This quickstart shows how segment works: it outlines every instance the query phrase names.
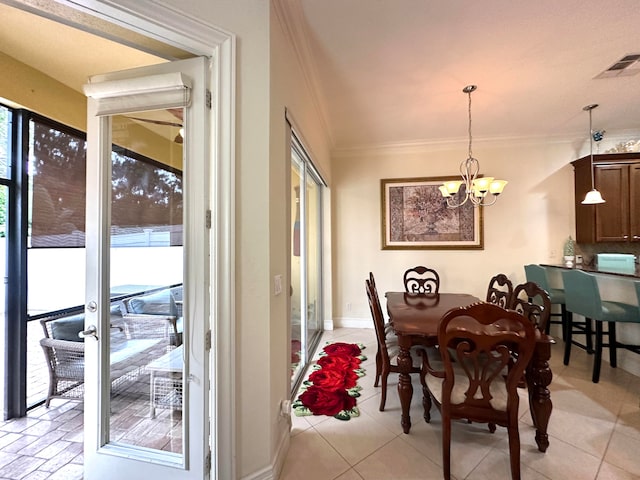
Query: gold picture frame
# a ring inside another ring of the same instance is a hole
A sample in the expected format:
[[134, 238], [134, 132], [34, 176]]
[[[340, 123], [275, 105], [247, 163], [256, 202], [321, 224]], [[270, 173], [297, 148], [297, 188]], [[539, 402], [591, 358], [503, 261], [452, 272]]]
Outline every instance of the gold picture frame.
[[[457, 208], [448, 207], [438, 188], [444, 181], [460, 179], [453, 176], [436, 177], [381, 179], [381, 206], [382, 250], [425, 249], [483, 249], [483, 206], [474, 207], [470, 201]], [[456, 196], [458, 203], [464, 196], [464, 185]]]

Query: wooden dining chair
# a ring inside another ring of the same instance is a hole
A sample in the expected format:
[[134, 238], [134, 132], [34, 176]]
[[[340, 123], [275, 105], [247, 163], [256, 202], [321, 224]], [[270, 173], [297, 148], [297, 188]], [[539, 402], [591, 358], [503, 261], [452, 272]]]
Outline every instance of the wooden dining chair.
[[442, 364], [438, 365], [430, 361], [425, 349], [420, 352], [423, 359], [421, 379], [424, 393], [425, 420], [430, 421], [430, 409], [433, 401], [441, 411], [442, 427], [443, 473], [446, 480], [451, 478], [450, 458], [451, 454], [451, 419], [464, 419], [479, 423], [488, 423], [490, 431], [494, 432], [497, 424], [506, 427], [508, 431], [511, 471], [512, 479], [520, 479], [520, 443], [518, 425], [518, 412], [519, 400], [517, 386], [532, 355], [535, 347], [535, 327], [528, 319], [514, 311], [501, 308], [497, 305], [483, 302], [451, 310], [444, 315], [438, 327], [438, 341]]
[[[551, 301], [548, 292], [540, 287], [536, 282], [526, 282], [515, 286], [510, 302], [506, 307], [519, 313], [529, 320], [543, 335], [547, 332], [551, 313]], [[535, 388], [533, 376], [526, 374], [519, 384], [523, 389], [526, 385], [530, 392]], [[530, 411], [533, 419], [537, 415], [530, 402]]]
[[515, 286], [512, 296], [507, 308], [514, 310], [529, 319], [541, 333], [546, 333], [551, 313], [551, 302], [549, 293], [534, 282], [526, 282]]
[[404, 287], [406, 292], [411, 293], [425, 293], [434, 294], [439, 292], [440, 280], [439, 276], [436, 270], [422, 266], [416, 266], [405, 271], [403, 278]]
[[[536, 264], [529, 264], [524, 266], [526, 280], [529, 282], [535, 282], [544, 290], [548, 293], [552, 305], [556, 304], [560, 306], [560, 313], [550, 313], [550, 318], [547, 324], [545, 333], [549, 334], [551, 324], [557, 324], [561, 325], [562, 337], [564, 341], [566, 325], [570, 324], [572, 313], [566, 309], [565, 297], [565, 293], [563, 288], [552, 287], [549, 281], [547, 268]], [[592, 349], [591, 344], [591, 338], [589, 335], [586, 348], [589, 352]], [[560, 320], [553, 320], [553, 317], [560, 317]]]
[[[399, 352], [399, 348], [397, 338], [390, 329], [385, 328], [383, 315], [375, 285], [369, 278], [365, 280], [366, 291], [374, 325], [378, 347], [378, 351], [376, 355], [376, 378], [374, 384], [376, 388], [379, 384], [379, 380], [381, 380], [381, 398], [379, 410], [384, 411], [386, 402], [387, 384], [388, 377], [390, 373], [398, 373], [397, 357]], [[413, 365], [410, 373], [420, 373], [420, 361], [416, 351], [412, 352]]]
[[513, 294], [513, 284], [505, 274], [500, 273], [491, 278], [487, 291], [486, 301], [500, 306], [506, 309], [511, 302], [511, 298]]
[[[379, 380], [381, 375], [382, 369], [382, 353], [381, 349], [380, 342], [378, 342], [378, 347], [376, 355], [376, 374], [374, 384], [376, 388], [379, 384]], [[387, 342], [393, 341], [392, 338], [394, 338], [392, 328], [390, 321], [386, 320], [383, 312], [383, 324], [384, 336]], [[376, 285], [375, 278], [371, 271], [369, 274], [369, 285], [373, 292], [375, 298], [379, 298]]]

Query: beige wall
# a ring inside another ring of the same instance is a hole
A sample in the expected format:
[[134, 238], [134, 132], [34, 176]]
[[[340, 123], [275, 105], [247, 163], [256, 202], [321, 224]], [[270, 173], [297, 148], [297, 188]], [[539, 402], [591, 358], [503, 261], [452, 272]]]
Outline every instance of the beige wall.
[[[285, 121], [285, 110], [293, 120], [313, 162], [328, 180], [331, 174], [328, 145], [317, 112], [314, 108], [308, 88], [292, 47], [283, 31], [277, 8], [271, 3], [270, 59], [271, 63], [270, 154], [270, 193], [268, 198], [270, 215], [270, 285], [273, 292], [273, 277], [279, 274], [283, 276], [284, 295], [272, 296], [270, 341], [272, 348], [271, 367], [272, 405], [275, 409], [272, 413], [277, 414], [280, 401], [290, 398], [290, 323], [291, 299], [289, 294], [291, 263], [291, 200], [291, 159]], [[290, 427], [288, 422], [279, 417], [272, 436], [272, 445], [277, 448], [282, 444], [283, 436], [288, 436]]]
[[560, 261], [564, 240], [574, 232], [573, 192], [573, 170], [569, 162], [575, 158], [576, 153], [569, 142], [475, 142], [473, 155], [480, 160], [481, 173], [508, 180], [509, 184], [495, 205], [484, 208], [484, 250], [381, 250], [381, 214], [380, 179], [456, 175], [460, 161], [466, 158], [466, 144], [426, 146], [420, 149], [370, 152], [334, 158], [334, 264], [334, 317], [338, 324], [370, 323], [370, 315], [364, 291], [364, 280], [370, 270], [374, 273], [379, 291], [403, 290], [402, 275], [407, 268], [421, 264], [435, 268], [440, 274], [442, 291], [467, 292], [483, 298], [490, 278], [497, 273], [504, 273], [517, 282], [524, 281], [523, 264], [528, 263], [551, 263]]
[[237, 35], [236, 82], [236, 251], [237, 404], [236, 408], [238, 423], [237, 435], [238, 475], [242, 478], [268, 472], [282, 443], [290, 431], [288, 422], [279, 415], [279, 401], [289, 398], [289, 295], [273, 295], [273, 275], [283, 275], [283, 285], [289, 285], [289, 174], [290, 162], [285, 131], [285, 107], [292, 112], [315, 160], [325, 172], [329, 171], [329, 155], [316, 114], [310, 106], [309, 94], [291, 48], [286, 41], [270, 2], [250, 0], [201, 1], [188, 4], [175, 0], [173, 4], [208, 23], [225, 29]]
[[82, 131], [86, 131], [86, 97], [81, 93], [73, 90], [32, 68], [5, 54], [0, 51], [0, 97], [11, 101], [25, 108], [62, 123]]
[[[333, 314], [336, 325], [371, 328], [371, 318], [364, 290], [364, 281], [370, 270], [374, 273], [379, 292], [403, 290], [402, 275], [407, 268], [420, 264], [431, 266], [440, 273], [442, 291], [471, 293], [483, 299], [490, 278], [497, 273], [504, 273], [516, 283], [525, 281], [523, 266], [528, 263], [562, 263], [562, 248], [568, 235], [575, 237], [574, 186], [572, 161], [588, 154], [588, 143], [579, 137], [564, 141], [546, 140], [474, 142], [474, 156], [479, 159], [482, 173], [508, 180], [509, 184], [495, 205], [484, 208], [484, 250], [381, 250], [381, 219], [380, 179], [453, 175], [457, 174], [460, 161], [466, 157], [466, 143], [426, 146], [422, 148], [337, 153], [333, 160], [334, 189], [333, 218]], [[632, 282], [603, 276], [599, 280], [603, 298], [631, 303], [637, 302]], [[637, 375], [640, 375], [640, 357], [630, 352], [618, 350], [618, 366]], [[633, 344], [640, 344], [640, 332], [636, 325], [618, 325], [618, 339]], [[601, 146], [603, 152], [624, 138], [639, 138], [639, 132], [634, 136], [612, 137]], [[556, 276], [555, 281], [561, 287], [561, 279]]]

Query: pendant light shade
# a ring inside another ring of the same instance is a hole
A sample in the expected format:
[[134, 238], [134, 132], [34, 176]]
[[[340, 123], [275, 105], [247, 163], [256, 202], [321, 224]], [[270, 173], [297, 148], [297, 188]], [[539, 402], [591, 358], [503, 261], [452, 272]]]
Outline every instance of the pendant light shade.
[[605, 203], [605, 201], [602, 197], [599, 191], [595, 189], [593, 189], [586, 193], [585, 199], [580, 203], [585, 204], [598, 204]]
[[592, 189], [587, 193], [584, 199], [581, 203], [587, 205], [606, 203], [599, 191], [595, 188], [593, 158], [593, 140], [592, 117], [592, 110], [598, 106], [598, 104], [591, 104], [583, 107], [583, 110], [589, 112], [589, 128], [590, 150], [590, 160], [591, 182]]

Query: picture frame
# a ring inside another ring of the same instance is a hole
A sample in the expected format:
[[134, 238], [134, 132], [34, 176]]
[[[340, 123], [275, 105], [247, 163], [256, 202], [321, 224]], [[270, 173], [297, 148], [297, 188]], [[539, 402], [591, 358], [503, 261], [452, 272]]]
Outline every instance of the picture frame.
[[[474, 206], [470, 201], [457, 208], [449, 208], [439, 189], [443, 182], [460, 179], [456, 175], [435, 177], [381, 179], [381, 216], [382, 250], [424, 249], [483, 249], [483, 206]], [[464, 199], [464, 184], [455, 198], [457, 203]]]

